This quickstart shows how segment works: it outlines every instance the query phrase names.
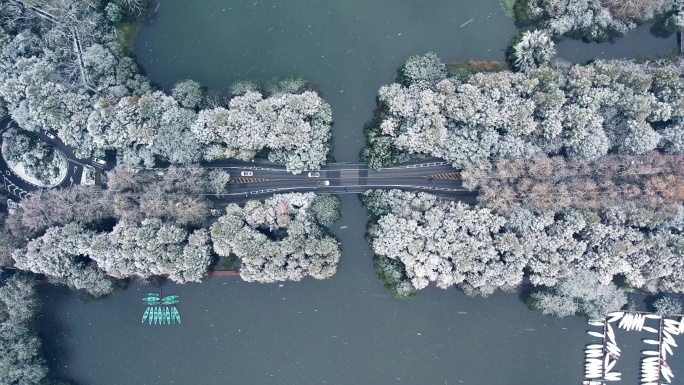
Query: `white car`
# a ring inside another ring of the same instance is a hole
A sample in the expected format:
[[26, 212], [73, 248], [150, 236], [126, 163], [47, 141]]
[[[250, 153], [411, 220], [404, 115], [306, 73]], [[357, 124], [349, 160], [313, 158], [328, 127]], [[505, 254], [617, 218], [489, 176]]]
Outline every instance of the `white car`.
[[317, 184], [319, 186], [329, 186], [330, 182], [328, 180], [324, 180], [322, 181], [318, 181]]
[[48, 131], [45, 131], [45, 135], [49, 138], [53, 140], [55, 139], [55, 135], [52, 133]]
[[308, 175], [308, 177], [320, 177], [320, 173], [318, 172], [310, 172], [306, 175]]
[[251, 171], [242, 171], [240, 175], [244, 177], [249, 176], [253, 176], [253, 172]]
[[100, 165], [106, 165], [106, 164], [105, 160], [100, 158], [94, 157], [92, 158], [94, 162]]

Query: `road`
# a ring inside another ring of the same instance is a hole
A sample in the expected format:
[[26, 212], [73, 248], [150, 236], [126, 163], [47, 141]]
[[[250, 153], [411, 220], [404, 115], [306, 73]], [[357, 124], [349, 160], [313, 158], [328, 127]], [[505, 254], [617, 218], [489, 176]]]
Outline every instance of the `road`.
[[[231, 175], [231, 182], [224, 194], [207, 194], [208, 198], [218, 204], [266, 197], [276, 193], [301, 192], [309, 191], [334, 194], [359, 193], [372, 189], [398, 189], [410, 191], [424, 191], [441, 195], [447, 198], [474, 203], [476, 194], [463, 188], [459, 173], [447, 163], [438, 159], [429, 159], [400, 164], [378, 170], [370, 169], [364, 163], [338, 163], [328, 164], [320, 170], [313, 170], [310, 177], [308, 171], [295, 175], [287, 171], [284, 166], [259, 159], [252, 162], [229, 160], [201, 163], [202, 168], [223, 169]], [[108, 154], [105, 165], [101, 165], [91, 158], [80, 158], [74, 148], [66, 145], [57, 137], [50, 138], [42, 131], [36, 135], [67, 155], [69, 169], [66, 179], [57, 187], [67, 187], [80, 182], [83, 166], [87, 165], [106, 170], [112, 170], [116, 165], [115, 154]], [[16, 200], [23, 199], [40, 188], [23, 180], [13, 173], [0, 157], [0, 173], [11, 198]], [[6, 118], [0, 122], [0, 133], [10, 127], [17, 127], [14, 122]], [[150, 169], [162, 172], [166, 165]]]

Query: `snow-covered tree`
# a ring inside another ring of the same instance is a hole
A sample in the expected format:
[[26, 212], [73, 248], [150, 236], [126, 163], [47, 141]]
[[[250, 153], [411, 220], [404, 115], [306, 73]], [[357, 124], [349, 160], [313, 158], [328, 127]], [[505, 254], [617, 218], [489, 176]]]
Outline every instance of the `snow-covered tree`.
[[191, 79], [185, 79], [187, 80], [182, 80], [175, 84], [171, 92], [172, 97], [182, 106], [186, 108], [195, 109], [202, 105], [204, 97], [204, 90], [201, 84]]
[[158, 219], [144, 219], [139, 225], [125, 221], [120, 221], [111, 232], [100, 234], [94, 237], [92, 244], [87, 251], [88, 255], [97, 262], [98, 266], [109, 275], [118, 278], [126, 278], [131, 276], [148, 277], [154, 275], [168, 274], [170, 279], [180, 283], [191, 281], [198, 283], [208, 270], [211, 260], [211, 256], [208, 232], [202, 228], [191, 233], [181, 228], [163, 223]]
[[364, 203], [373, 213], [380, 214], [376, 224], [369, 229], [371, 247], [376, 255], [400, 261], [405, 268], [407, 277], [416, 289], [422, 289], [432, 282], [442, 289], [456, 285], [469, 294], [487, 295], [498, 289], [513, 289], [522, 282], [524, 262], [522, 248], [514, 235], [503, 230], [505, 219], [484, 209], [470, 209], [464, 204], [445, 201], [426, 193], [412, 193], [393, 190], [388, 192], [376, 191], [364, 194]]
[[593, 272], [579, 270], [561, 280], [560, 283], [551, 288], [534, 292], [531, 296], [531, 305], [545, 314], [561, 317], [577, 314], [586, 316], [591, 319], [600, 319], [610, 312], [621, 309], [627, 302], [627, 295], [613, 283], [604, 284], [600, 282], [597, 275]]
[[80, 226], [75, 224], [68, 224], [62, 227], [51, 227], [40, 237], [31, 240], [25, 248], [16, 250], [13, 255], [17, 269], [26, 270], [40, 274], [44, 274], [57, 283], [65, 284], [74, 289], [85, 289], [90, 295], [99, 296], [110, 293], [113, 289], [113, 281], [108, 277], [92, 262], [80, 262], [83, 258], [89, 255], [90, 246], [94, 233], [84, 229]]
[[513, 46], [514, 65], [519, 71], [528, 72], [534, 69], [547, 65], [553, 58], [556, 52], [553, 41], [549, 35], [544, 31], [538, 29], [533, 31], [525, 31], [522, 35], [519, 42]]
[[[294, 193], [273, 196], [264, 202], [256, 201], [248, 201], [243, 208], [235, 204], [230, 204], [226, 209], [226, 214], [210, 227], [214, 250], [220, 256], [235, 255], [241, 259], [240, 275], [245, 281], [272, 282], [291, 280], [299, 281], [307, 275], [319, 279], [330, 278], [335, 272], [340, 256], [340, 250], [337, 241], [320, 228], [316, 221], [326, 218], [332, 220], [332, 213], [322, 213], [319, 207], [317, 215], [312, 208], [317, 198], [314, 193], [300, 194]], [[316, 218], [321, 213], [325, 216]]]
[[435, 85], [446, 78], [447, 72], [446, 67], [434, 52], [430, 52], [424, 55], [418, 55], [409, 57], [399, 71], [399, 78], [402, 83], [406, 85], [415, 85], [422, 88], [430, 87]]
[[682, 309], [682, 305], [681, 301], [673, 297], [661, 295], [656, 298], [651, 304], [654, 309], [655, 313], [664, 316], [669, 316], [681, 313]]
[[44, 383], [48, 370], [45, 361], [41, 355], [41, 343], [31, 324], [38, 309], [36, 292], [33, 283], [33, 278], [20, 274], [16, 274], [0, 285], [0, 369], [0, 383], [7, 384], [37, 385]]

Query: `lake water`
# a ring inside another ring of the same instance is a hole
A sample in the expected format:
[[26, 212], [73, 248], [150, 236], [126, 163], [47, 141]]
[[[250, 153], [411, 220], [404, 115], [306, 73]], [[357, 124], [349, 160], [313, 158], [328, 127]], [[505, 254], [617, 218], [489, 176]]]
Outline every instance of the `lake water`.
[[[343, 254], [337, 275], [327, 281], [308, 280], [267, 285], [243, 282], [237, 277], [214, 277], [200, 284], [164, 284], [164, 294], [178, 294], [183, 325], [157, 326], [139, 324], [142, 313], [141, 294], [150, 290], [134, 285], [113, 297], [84, 303], [76, 292], [43, 284], [39, 289], [44, 303], [38, 322], [52, 373], [85, 384], [153, 384], [490, 384], [513, 385], [545, 384], [578, 385], [583, 377], [582, 345], [590, 342], [583, 318], [574, 317], [558, 320], [529, 311], [515, 294], [498, 293], [487, 299], [466, 297], [455, 290], [425, 289], [413, 300], [401, 301], [390, 298], [372, 270], [372, 254], [364, 237], [367, 216], [355, 195], [342, 196], [342, 217], [332, 229], [342, 244]], [[334, 114], [335, 157], [340, 161], [356, 161], [364, 142], [361, 126], [371, 117], [378, 87], [393, 81], [397, 69], [407, 56], [435, 50], [444, 60], [502, 60], [507, 41], [517, 32], [511, 19], [505, 17], [497, 0], [254, 1], [191, 1], [167, 0], [160, 4], [152, 21], [145, 25], [137, 41], [137, 58], [151, 79], [167, 90], [178, 80], [191, 77], [214, 89], [224, 89], [234, 81], [245, 79], [267, 80], [275, 76], [297, 75], [318, 83]], [[659, 52], [661, 42], [638, 31], [636, 36], [650, 44], [619, 43], [599, 47], [621, 47], [617, 55]], [[561, 56], [584, 60], [575, 50], [581, 43], [560, 43]], [[637, 384], [636, 365], [625, 365], [622, 384]], [[637, 354], [638, 338], [630, 334], [624, 344], [635, 348], [625, 355]]]

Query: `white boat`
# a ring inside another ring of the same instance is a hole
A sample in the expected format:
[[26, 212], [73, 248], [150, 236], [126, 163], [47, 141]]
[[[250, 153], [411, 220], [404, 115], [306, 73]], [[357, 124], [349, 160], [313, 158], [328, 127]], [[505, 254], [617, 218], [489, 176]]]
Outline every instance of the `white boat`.
[[618, 372], [613, 372], [605, 375], [604, 380], [609, 381], [620, 381], [621, 378], [620, 377], [621, 374]]
[[622, 312], [613, 312], [615, 313], [610, 313], [608, 316], [607, 323], [611, 323], [616, 321], [620, 319], [624, 316], [624, 313]]
[[604, 323], [602, 322], [592, 321], [588, 321], [588, 323], [589, 325], [603, 327], [604, 325]]
[[667, 375], [669, 374], [662, 373], [664, 379], [669, 383], [671, 383], [671, 378], [672, 376]]
[[643, 351], [642, 353], [647, 356], [658, 356], [661, 354], [657, 351]]
[[644, 326], [645, 321], [646, 319], [643, 315], [639, 315], [639, 321], [637, 325], [637, 330], [640, 331], [641, 331]]
[[666, 366], [662, 366], [661, 369], [661, 373], [665, 374], [666, 372], [670, 377], [674, 377], [672, 372], [670, 368]]
[[659, 357], [647, 357], [642, 360], [644, 362], [657, 362], [659, 361]]
[[603, 375], [600, 373], [593, 373], [591, 374], [585, 374], [585, 378], [592, 379], [599, 378]]
[[608, 341], [606, 345], [612, 347], [619, 352], [621, 352], [621, 350], [614, 342]]
[[[668, 344], [664, 342], [662, 345], [663, 350], [667, 350], [667, 354], [668, 353], [671, 355], [673, 355], [673, 351], [672, 350]], [[665, 354], [664, 353], [663, 356], [663, 360], [665, 356]]]
[[618, 327], [621, 328], [625, 329], [628, 328], [624, 325], [626, 325], [630, 322], [631, 322], [632, 315], [628, 313], [626, 313], [622, 318], [618, 324]]
[[595, 337], [600, 338], [604, 338], [603, 334], [592, 331], [588, 331], [588, 334]]
[[659, 342], [654, 340], [646, 339], [644, 339], [643, 342], [647, 344], [655, 345], [659, 345]]
[[653, 319], [661, 319], [661, 316], [654, 314], [646, 314], [644, 315], [646, 318]]
[[677, 345], [674, 339], [668, 332], [664, 331], [663, 332], [663, 341], [667, 343], [672, 346], [677, 347]]
[[682, 317], [679, 322], [679, 332], [680, 334], [684, 334], [684, 317]]
[[587, 357], [594, 358], [602, 357], [603, 355], [603, 353], [601, 352], [587, 352], [586, 355]]
[[615, 340], [615, 335], [612, 329], [607, 329], [607, 336], [609, 341], [614, 342]]
[[645, 326], [644, 325], [643, 330], [645, 330], [652, 333], [658, 333], [658, 330], [655, 329], [651, 327]]
[[636, 330], [638, 326], [640, 318], [640, 316], [639, 314], [635, 314], [633, 318], [630, 326], [630, 330]]
[[603, 345], [599, 344], [589, 344], [591, 345], [587, 345], [587, 349], [603, 349]]
[[617, 360], [613, 361], [612, 361], [606, 366], [605, 371], [607, 372], [611, 371], [617, 362]]
[[608, 367], [609, 363], [609, 355], [606, 355], [603, 362], [603, 367], [606, 368]]
[[647, 377], [642, 377], [641, 381], [648, 383], [655, 383], [659, 380], [659, 376], [649, 376]]
[[676, 328], [669, 326], [665, 326], [663, 329], [663, 330], [668, 332], [669, 334], [674, 335], [678, 335], [680, 334], [678, 328]]
[[665, 318], [663, 321], [666, 325], [669, 325], [678, 327], [679, 325], [677, 321], [675, 320]]

